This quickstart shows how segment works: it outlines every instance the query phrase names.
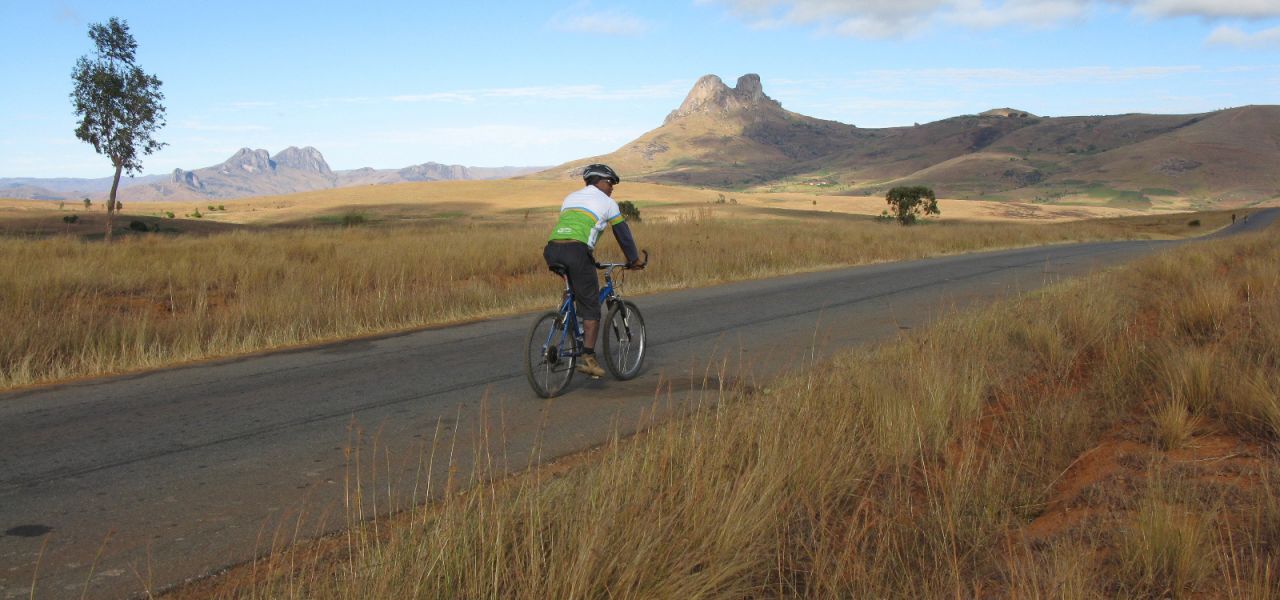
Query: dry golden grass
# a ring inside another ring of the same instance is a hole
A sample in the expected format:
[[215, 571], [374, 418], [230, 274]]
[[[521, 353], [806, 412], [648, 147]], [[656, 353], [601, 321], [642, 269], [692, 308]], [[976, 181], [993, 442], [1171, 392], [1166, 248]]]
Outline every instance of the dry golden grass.
[[1211, 574], [1215, 565], [1209, 558], [1212, 532], [1209, 527], [1215, 516], [1211, 513], [1193, 512], [1182, 506], [1169, 503], [1157, 484], [1150, 487], [1149, 497], [1144, 499], [1134, 516], [1132, 526], [1124, 531], [1118, 549], [1122, 566], [1121, 577], [1128, 585], [1127, 591], [1142, 597], [1163, 597], [1178, 596], [1199, 589]]
[[[144, 234], [124, 237], [109, 247], [68, 236], [0, 237], [0, 281], [6, 300], [0, 311], [9, 342], [0, 348], [0, 388], [165, 365], [192, 360], [483, 317], [543, 307], [556, 297], [558, 281], [546, 273], [539, 254], [553, 215], [495, 222], [461, 216], [408, 225], [369, 220], [361, 228], [336, 226], [241, 228], [195, 236]], [[738, 217], [737, 211], [702, 205], [667, 220], [636, 225], [636, 238], [654, 255], [654, 268], [632, 280], [630, 293], [682, 288], [822, 268], [996, 248], [1092, 239], [1158, 237], [1186, 230], [1183, 217], [1066, 223], [1061, 225], [939, 224], [910, 228], [868, 221], [808, 217], [764, 220]], [[601, 260], [619, 254], [611, 241], [602, 243]]]
[[[1280, 381], [1280, 242], [1272, 235], [1186, 247], [1115, 273], [1072, 282], [972, 314], [959, 315], [882, 347], [853, 350], [811, 371], [772, 383], [767, 390], [730, 391], [708, 398], [704, 411], [628, 440], [616, 440], [562, 477], [527, 476], [491, 483], [402, 515], [400, 526], [373, 536], [374, 524], [359, 526], [327, 561], [305, 551], [279, 553], [203, 592], [218, 597], [630, 598], [845, 597], [1275, 597], [1280, 559], [1280, 501], [1276, 493], [1278, 429], [1262, 415], [1273, 414]], [[1152, 410], [1173, 397], [1206, 422], [1179, 448], [1154, 444]], [[1215, 316], [1211, 333], [1185, 326], [1202, 301], [1175, 284], [1189, 282], [1241, 292]], [[491, 475], [481, 467], [472, 480], [484, 481]], [[1216, 367], [1198, 373], [1206, 355]]]
[[[186, 228], [212, 228], [219, 224], [266, 224], [301, 223], [348, 213], [357, 213], [395, 221], [426, 222], [465, 217], [513, 221], [557, 209], [564, 195], [580, 186], [571, 180], [510, 179], [506, 180], [428, 182], [346, 188], [230, 200], [133, 202], [124, 196], [123, 226], [132, 218], [161, 218], [161, 224], [171, 223]], [[677, 218], [691, 207], [724, 202], [719, 208], [757, 217], [780, 211], [818, 212], [845, 215], [877, 216], [887, 207], [883, 197], [838, 196], [791, 192], [775, 193], [724, 192], [718, 190], [629, 182], [617, 187], [616, 200], [638, 202], [654, 220]], [[942, 221], [1015, 222], [1041, 223], [1146, 214], [1138, 211], [1105, 207], [1065, 206], [941, 198]], [[40, 219], [46, 232], [79, 231], [93, 234], [101, 229], [86, 221], [68, 227], [61, 221], [64, 216], [74, 215], [87, 220], [102, 216], [103, 207], [97, 204], [88, 209], [74, 202], [25, 201], [0, 199], [0, 230], [30, 230], [32, 219]], [[172, 213], [176, 219], [169, 221], [166, 213]], [[200, 219], [189, 218], [199, 211]]]

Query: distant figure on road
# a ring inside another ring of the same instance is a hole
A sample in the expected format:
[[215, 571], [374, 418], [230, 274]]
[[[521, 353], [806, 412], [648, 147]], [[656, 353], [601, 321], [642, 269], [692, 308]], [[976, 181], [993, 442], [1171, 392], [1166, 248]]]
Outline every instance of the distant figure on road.
[[1236, 221], [1236, 215], [1234, 212], [1231, 216], [1232, 221], [1233, 225]]
[[600, 234], [608, 224], [628, 261], [628, 268], [644, 268], [638, 250], [628, 225], [624, 220], [618, 205], [611, 197], [615, 185], [620, 182], [620, 178], [613, 169], [603, 164], [591, 164], [582, 173], [586, 187], [568, 195], [563, 202], [559, 218], [544, 250], [544, 259], [548, 265], [561, 264], [566, 265], [577, 306], [577, 313], [583, 322], [584, 340], [583, 356], [576, 369], [596, 379], [606, 374], [595, 358], [594, 350], [600, 316], [599, 286], [595, 259], [592, 252]]

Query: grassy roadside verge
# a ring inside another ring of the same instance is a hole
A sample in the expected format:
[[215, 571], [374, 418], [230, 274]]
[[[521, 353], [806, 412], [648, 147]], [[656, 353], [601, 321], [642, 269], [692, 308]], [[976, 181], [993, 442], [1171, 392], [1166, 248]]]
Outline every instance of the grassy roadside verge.
[[878, 348], [857, 350], [756, 394], [727, 393], [712, 408], [634, 439], [608, 445], [596, 459], [555, 478], [531, 476], [480, 488], [413, 512], [395, 532], [351, 531], [337, 561], [306, 561], [306, 551], [263, 560], [250, 578], [229, 580], [213, 594], [220, 597], [437, 597], [441, 598], [714, 597], [1186, 597], [1275, 597], [1280, 559], [1280, 455], [1280, 241], [1269, 234], [1187, 247], [1116, 272], [1070, 283], [941, 323]]
[[[427, 226], [328, 228], [236, 232], [199, 237], [135, 236], [108, 247], [67, 237], [0, 240], [0, 291], [6, 299], [0, 310], [7, 343], [0, 348], [0, 389], [68, 378], [150, 368], [199, 359], [510, 313], [549, 305], [559, 282], [545, 273], [540, 256], [544, 226], [462, 223]], [[638, 225], [636, 238], [655, 255], [654, 269], [632, 279], [631, 294], [681, 288], [822, 268], [997, 248], [1084, 240], [1163, 237], [1210, 229], [1226, 222], [1226, 214], [1181, 215], [1043, 225], [938, 224], [908, 229], [865, 221], [814, 219], [759, 221], [719, 218], [708, 208], [673, 222]], [[1194, 217], [1205, 223], [1197, 229], [1185, 226]], [[606, 240], [603, 255], [618, 252]]]

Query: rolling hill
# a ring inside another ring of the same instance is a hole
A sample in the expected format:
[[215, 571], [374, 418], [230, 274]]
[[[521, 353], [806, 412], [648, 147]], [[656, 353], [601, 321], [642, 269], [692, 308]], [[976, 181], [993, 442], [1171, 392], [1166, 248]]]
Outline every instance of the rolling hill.
[[[429, 162], [398, 169], [379, 169], [367, 168], [333, 171], [318, 149], [289, 147], [272, 156], [267, 150], [242, 148], [221, 164], [193, 170], [175, 169], [169, 176], [155, 175], [133, 179], [122, 177], [119, 195], [121, 202], [168, 200], [208, 200], [284, 194], [345, 187], [427, 181], [499, 179], [539, 171], [543, 167], [470, 167]], [[0, 197], [43, 200], [79, 200], [86, 197], [98, 200], [106, 198], [112, 181], [110, 177], [94, 179], [55, 179], [21, 178], [0, 179]]]
[[1103, 203], [1141, 208], [1173, 197], [1198, 206], [1239, 206], [1280, 201], [1280, 106], [1248, 106], [1201, 114], [1042, 117], [1009, 107], [907, 127], [867, 128], [805, 116], [787, 110], [763, 92], [759, 76], [748, 73], [732, 89], [712, 74], [699, 79], [682, 104], [659, 126], [612, 153], [573, 161], [534, 176], [546, 178], [571, 177], [591, 162], [607, 162], [631, 180], [759, 191], [794, 191], [818, 188], [830, 193], [877, 195], [896, 185], [925, 184], [947, 197]]

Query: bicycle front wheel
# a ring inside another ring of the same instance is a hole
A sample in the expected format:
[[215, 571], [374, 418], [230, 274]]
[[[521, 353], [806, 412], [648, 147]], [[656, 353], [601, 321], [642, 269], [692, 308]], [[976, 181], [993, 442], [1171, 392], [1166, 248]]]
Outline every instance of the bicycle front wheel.
[[646, 334], [644, 320], [637, 306], [628, 300], [615, 303], [608, 313], [604, 322], [603, 349], [606, 364], [615, 377], [620, 380], [628, 380], [635, 377], [640, 372], [646, 348]]
[[578, 353], [577, 341], [572, 331], [572, 326], [566, 326], [561, 321], [560, 314], [556, 312], [548, 312], [539, 317], [529, 331], [526, 340], [526, 353], [524, 361], [525, 372], [529, 382], [537, 394], [544, 398], [554, 397], [563, 391], [572, 379]]

